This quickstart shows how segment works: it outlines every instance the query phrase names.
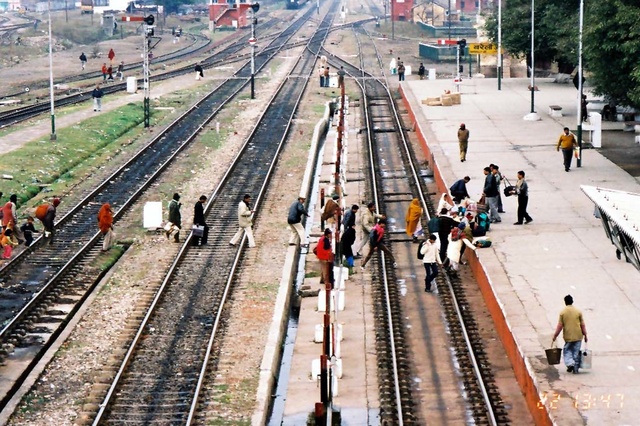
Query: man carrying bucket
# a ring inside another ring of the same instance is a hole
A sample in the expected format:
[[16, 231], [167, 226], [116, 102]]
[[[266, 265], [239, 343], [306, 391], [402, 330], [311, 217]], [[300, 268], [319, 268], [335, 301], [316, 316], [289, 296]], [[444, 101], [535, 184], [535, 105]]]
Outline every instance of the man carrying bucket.
[[565, 308], [560, 312], [559, 319], [553, 338], [554, 343], [556, 339], [562, 330], [565, 343], [563, 350], [564, 356], [564, 361], [567, 368], [567, 372], [577, 374], [580, 366], [581, 352], [581, 344], [583, 336], [586, 344], [588, 341], [586, 328], [581, 311], [573, 306], [573, 299], [571, 295], [564, 296]]

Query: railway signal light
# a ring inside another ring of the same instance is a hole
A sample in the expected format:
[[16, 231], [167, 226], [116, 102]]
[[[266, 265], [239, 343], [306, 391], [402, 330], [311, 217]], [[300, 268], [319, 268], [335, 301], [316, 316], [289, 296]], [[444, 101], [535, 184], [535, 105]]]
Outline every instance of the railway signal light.
[[254, 3], [251, 6], [253, 13], [257, 13], [259, 10], [260, 6], [258, 2]]
[[152, 26], [153, 25], [155, 21], [155, 17], [153, 15], [149, 15], [143, 19], [146, 25]]
[[464, 54], [466, 46], [466, 39], [462, 39], [456, 42], [459, 46], [460, 52], [460, 56], [464, 56]]

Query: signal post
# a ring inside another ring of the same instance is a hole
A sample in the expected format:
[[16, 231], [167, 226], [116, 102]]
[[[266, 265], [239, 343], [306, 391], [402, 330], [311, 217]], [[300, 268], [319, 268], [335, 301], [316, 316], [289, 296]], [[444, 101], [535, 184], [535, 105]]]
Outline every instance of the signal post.
[[122, 22], [143, 22], [143, 33], [144, 38], [143, 47], [143, 77], [144, 99], [143, 103], [144, 123], [144, 127], [146, 128], [150, 127], [150, 78], [149, 67], [151, 46], [151, 40], [154, 36], [155, 22], [155, 18], [152, 14], [146, 17], [134, 16], [122, 16]]

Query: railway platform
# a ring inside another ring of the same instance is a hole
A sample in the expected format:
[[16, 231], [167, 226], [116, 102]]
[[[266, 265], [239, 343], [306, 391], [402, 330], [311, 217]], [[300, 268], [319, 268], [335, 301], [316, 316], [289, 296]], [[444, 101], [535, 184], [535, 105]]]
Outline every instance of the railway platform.
[[[551, 79], [536, 79], [535, 107], [541, 121], [527, 121], [522, 118], [530, 112], [531, 96], [528, 79], [505, 79], [499, 92], [496, 79], [469, 79], [461, 82], [461, 104], [451, 106], [426, 106], [421, 101], [456, 89], [452, 80], [406, 81], [400, 87], [404, 104], [415, 125], [415, 131], [432, 169], [440, 192], [447, 191], [454, 181], [467, 175], [471, 177], [468, 188], [472, 198], [480, 198], [484, 181], [483, 168], [492, 163], [499, 165], [502, 173], [515, 185], [517, 171], [524, 169], [529, 187], [529, 213], [534, 221], [524, 226], [514, 226], [518, 200], [503, 196], [504, 212], [501, 223], [493, 224], [489, 235], [493, 243], [491, 248], [467, 254], [470, 266], [481, 289], [529, 406], [537, 424], [580, 425], [638, 424], [640, 416], [640, 380], [636, 377], [640, 368], [640, 334], [634, 325], [640, 315], [639, 276], [635, 267], [616, 258], [615, 248], [605, 234], [600, 220], [594, 217], [594, 204], [580, 189], [581, 184], [639, 193], [639, 181], [595, 149], [582, 150], [582, 167], [577, 168], [575, 158], [570, 172], [565, 172], [561, 153], [556, 152], [556, 144], [563, 128], [576, 129], [577, 90], [571, 85], [553, 83]], [[588, 348], [593, 351], [593, 367], [578, 374], [567, 373], [563, 364], [552, 366], [547, 363], [544, 350], [550, 347], [559, 312], [564, 307], [563, 296], [573, 295], [574, 305], [583, 311], [589, 338]], [[461, 122], [471, 131], [467, 161], [460, 162], [456, 133]], [[563, 116], [551, 116], [548, 112], [550, 105], [562, 106]]]
[[[308, 296], [300, 298], [300, 314], [297, 321], [295, 341], [290, 364], [282, 367], [288, 369], [287, 394], [296, 397], [288, 397], [272, 418], [270, 424], [295, 425], [304, 424], [309, 414], [321, 397], [319, 378], [313, 376], [319, 372], [312, 367], [312, 363], [319, 360], [322, 349], [322, 342], [317, 329], [323, 322], [324, 310], [319, 310], [319, 298], [314, 295], [326, 287], [320, 283], [320, 265], [312, 251], [322, 233], [320, 216], [322, 211], [318, 194], [320, 188], [325, 190], [325, 201], [332, 197], [335, 166], [337, 130], [334, 122], [328, 131], [316, 174], [318, 189], [311, 197], [309, 211], [312, 216], [306, 221], [310, 222], [309, 248], [304, 260], [305, 277], [303, 282]], [[339, 354], [341, 377], [335, 381], [334, 406], [339, 407], [343, 424], [376, 424], [379, 415], [376, 349], [370, 274], [361, 272], [357, 266], [353, 275], [348, 274], [345, 267], [343, 271], [348, 277], [344, 286], [344, 309], [340, 310], [334, 321], [339, 325], [338, 334], [343, 337], [339, 344]], [[355, 122], [357, 113], [347, 115], [347, 137], [343, 159], [347, 163], [342, 208], [349, 209], [352, 204], [360, 204], [365, 182], [361, 179], [362, 155], [360, 151], [361, 144], [357, 143], [358, 134]]]

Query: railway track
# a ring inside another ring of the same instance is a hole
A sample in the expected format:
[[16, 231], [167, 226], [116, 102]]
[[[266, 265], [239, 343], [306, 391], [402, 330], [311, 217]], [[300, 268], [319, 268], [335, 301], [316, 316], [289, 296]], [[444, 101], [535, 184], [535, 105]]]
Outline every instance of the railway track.
[[[57, 233], [52, 245], [45, 245], [38, 239], [31, 248], [17, 256], [0, 270], [0, 314], [3, 327], [0, 331], [0, 357], [16, 380], [9, 386], [2, 388], [0, 409], [4, 409], [19, 389], [22, 380], [36, 365], [41, 355], [52, 343], [52, 337], [66, 324], [86, 296], [75, 288], [65, 287], [64, 283], [74, 279], [79, 264], [86, 264], [100, 236], [95, 229], [95, 217], [101, 204], [108, 201], [115, 210], [116, 221], [170, 163], [172, 159], [188, 145], [208, 121], [241, 90], [249, 83], [250, 63], [247, 63], [234, 75], [186, 112], [155, 138], [126, 164], [113, 173], [105, 182], [89, 194], [56, 223]], [[302, 17], [272, 41], [272, 47], [285, 46], [304, 21]], [[275, 54], [275, 49], [273, 55], [256, 58], [256, 70], [263, 68]], [[65, 307], [52, 314], [51, 310], [53, 305]], [[256, 158], [250, 164], [260, 164], [260, 159]], [[254, 152], [251, 145], [247, 151]], [[287, 99], [295, 99], [290, 94]]]
[[256, 194], [255, 207], [258, 211], [280, 151], [287, 137], [292, 120], [309, 78], [313, 73], [319, 44], [324, 40], [337, 6], [337, 1], [309, 42], [310, 49], [302, 55], [271, 101], [269, 107], [254, 129], [245, 146], [211, 197], [205, 209], [207, 224], [217, 231], [206, 247], [184, 246], [167, 275], [134, 338], [100, 408], [96, 414], [93, 424], [145, 424], [162, 421], [180, 424], [205, 424], [211, 399], [205, 396], [214, 391], [215, 374], [219, 341], [224, 332], [225, 303], [233, 290], [236, 271], [241, 261], [243, 240], [239, 248], [230, 247], [228, 242], [236, 228], [228, 225], [236, 221], [237, 205], [245, 192]]
[[[240, 61], [250, 60], [250, 53], [239, 53], [247, 47], [250, 34], [246, 33], [235, 42], [212, 55], [199, 61], [204, 69], [207, 69]], [[48, 101], [12, 109], [0, 113], [0, 129], [19, 123], [49, 111], [50, 107]], [[55, 99], [55, 107], [61, 107], [91, 100], [92, 85], [90, 89]], [[188, 65], [163, 73], [157, 73], [150, 77], [150, 82], [156, 82], [187, 74], [193, 73], [193, 67]], [[103, 93], [108, 94], [126, 90], [127, 83], [116, 83], [103, 86]], [[259, 52], [256, 52], [256, 56], [271, 56], [275, 48], [267, 46]], [[275, 26], [280, 21], [275, 18], [261, 25], [262, 29]], [[264, 35], [261, 39], [268, 42], [279, 36], [279, 31], [274, 34]], [[290, 42], [286, 48], [293, 48], [305, 45], [306, 41]], [[350, 23], [332, 27], [331, 31], [354, 25], [354, 23]], [[372, 17], [355, 24], [371, 21]]]
[[[236, 41], [223, 48], [211, 55], [199, 61], [204, 69], [231, 63], [245, 61], [250, 59], [250, 53], [240, 54], [239, 52], [247, 47], [250, 34], [246, 31], [241, 34]], [[29, 119], [49, 111], [50, 106], [48, 101], [15, 108], [0, 113], [0, 129]], [[87, 89], [66, 96], [56, 97], [55, 102], [55, 107], [61, 107], [91, 100], [91, 93], [94, 87], [95, 78], [102, 77], [101, 73], [89, 73], [94, 80]], [[213, 48], [209, 40], [205, 45], [196, 47], [196, 43], [191, 45], [195, 47], [164, 55], [153, 60], [154, 64], [182, 59]], [[170, 71], [157, 73], [150, 77], [150, 82], [156, 82], [195, 72], [192, 65], [185, 65]], [[114, 83], [102, 86], [103, 93], [110, 94], [126, 90], [127, 82]], [[272, 19], [260, 25], [264, 29], [275, 27], [281, 21], [277, 19]], [[281, 33], [277, 31], [272, 34], [266, 35], [262, 38], [267, 42], [271, 41]], [[256, 55], [269, 55], [274, 48], [265, 48]], [[125, 69], [141, 68], [142, 61], [131, 65]], [[77, 81], [84, 79], [87, 74], [83, 74], [72, 77]], [[48, 82], [42, 81], [39, 86], [48, 87]]]
[[[371, 196], [380, 211], [386, 211], [389, 204], [401, 202], [407, 203], [413, 198], [419, 198], [423, 206], [428, 206], [427, 221], [434, 208], [423, 178], [410, 145], [406, 139], [402, 123], [385, 79], [361, 71], [373, 67], [364, 60], [373, 56], [368, 52], [359, 54], [361, 61], [359, 68], [329, 54], [329, 61], [335, 67], [343, 66], [350, 75], [356, 76], [365, 101], [363, 107], [366, 120], [370, 170]], [[404, 333], [405, 325], [402, 310], [400, 290], [390, 260], [380, 253], [381, 262], [374, 275], [375, 289], [373, 293], [376, 319], [378, 367], [382, 424], [419, 424], [420, 420], [413, 411], [414, 403], [412, 392], [412, 370]], [[443, 274], [438, 279], [438, 290], [460, 373], [465, 390], [468, 409], [476, 424], [511, 424], [494, 380], [489, 361], [484, 350], [482, 340], [459, 278]], [[388, 241], [405, 243], [406, 233], [391, 231], [387, 237]], [[376, 52], [374, 69], [384, 69], [380, 55]], [[358, 36], [359, 49], [363, 48]]]

